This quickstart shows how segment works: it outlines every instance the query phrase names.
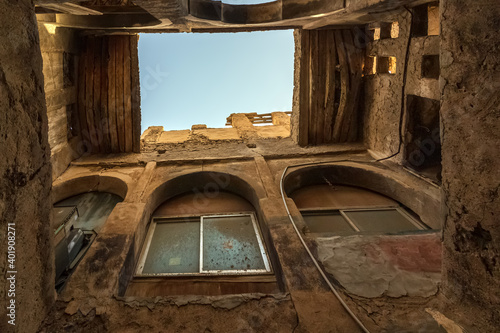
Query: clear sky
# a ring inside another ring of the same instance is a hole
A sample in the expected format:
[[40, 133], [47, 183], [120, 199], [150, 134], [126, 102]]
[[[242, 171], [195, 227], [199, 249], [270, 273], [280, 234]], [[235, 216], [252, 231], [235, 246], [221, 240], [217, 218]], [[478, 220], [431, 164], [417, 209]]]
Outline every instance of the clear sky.
[[190, 129], [192, 124], [205, 124], [209, 127], [224, 127], [226, 118], [232, 113], [246, 113], [250, 112], [265, 113], [276, 111], [291, 111], [292, 104], [293, 82], [294, 44], [292, 30], [243, 33], [185, 33], [141, 34], [139, 40], [139, 55], [141, 90], [142, 132], [150, 126], [164, 126], [165, 130]]

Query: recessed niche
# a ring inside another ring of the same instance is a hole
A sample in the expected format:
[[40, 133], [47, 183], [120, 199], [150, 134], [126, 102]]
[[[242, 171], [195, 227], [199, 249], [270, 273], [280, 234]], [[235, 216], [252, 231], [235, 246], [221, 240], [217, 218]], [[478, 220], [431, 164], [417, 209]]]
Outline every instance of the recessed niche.
[[438, 2], [433, 2], [433, 3], [417, 6], [412, 9], [413, 14], [412, 35], [414, 37], [420, 37], [430, 35], [439, 35], [439, 24], [440, 26], [439, 17], [439, 6]]
[[391, 28], [390, 37], [394, 39], [399, 37], [399, 22], [396, 21], [391, 24]]
[[74, 137], [78, 135], [79, 131], [79, 124], [76, 105], [75, 103], [66, 106], [67, 128], [67, 140], [69, 140]]
[[377, 57], [373, 57], [370, 56], [366, 57], [365, 58], [363, 69], [363, 75], [374, 75], [376, 72], [376, 63]]
[[396, 74], [396, 57], [377, 57], [377, 60], [376, 73], [383, 74]]
[[422, 72], [422, 77], [424, 78], [439, 79], [440, 71], [439, 59], [439, 55], [424, 55], [422, 58], [422, 66], [421, 64]]
[[428, 178], [433, 180], [438, 183], [441, 181], [441, 156], [440, 125], [439, 114], [440, 104], [439, 100], [435, 100], [413, 95], [407, 95], [407, 125], [405, 139], [406, 137], [405, 152], [405, 165], [409, 168]]
[[373, 41], [385, 39], [398, 38], [399, 36], [399, 22], [379, 22], [374, 24], [375, 25], [367, 29], [367, 34], [369, 39]]
[[439, 5], [436, 1], [436, 3], [432, 3], [428, 5], [428, 30], [428, 35], [439, 35], [440, 31], [439, 9]]
[[75, 82], [75, 62], [74, 55], [70, 53], [64, 52], [63, 55], [63, 87], [65, 88], [69, 87], [74, 86]]

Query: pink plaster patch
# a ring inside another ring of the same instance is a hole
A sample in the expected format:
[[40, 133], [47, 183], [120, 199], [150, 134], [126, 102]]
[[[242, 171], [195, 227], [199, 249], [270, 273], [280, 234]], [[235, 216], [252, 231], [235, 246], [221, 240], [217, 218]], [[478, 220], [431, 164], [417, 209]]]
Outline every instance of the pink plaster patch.
[[[437, 235], [409, 235], [407, 236], [391, 236], [380, 238], [377, 244], [386, 260], [390, 262], [399, 269], [414, 272], [434, 272], [439, 273], [441, 270], [441, 243]], [[374, 253], [366, 253], [371, 257]]]

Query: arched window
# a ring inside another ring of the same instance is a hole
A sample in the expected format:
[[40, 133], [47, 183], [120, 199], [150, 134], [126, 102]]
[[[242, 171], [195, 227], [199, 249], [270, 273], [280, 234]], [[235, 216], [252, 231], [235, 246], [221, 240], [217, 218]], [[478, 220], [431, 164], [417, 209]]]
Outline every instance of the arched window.
[[232, 193], [218, 191], [211, 193], [186, 193], [173, 198], [160, 205], [153, 214], [148, 230], [136, 271], [136, 276], [206, 275], [246, 275], [271, 273], [271, 267], [254, 208], [248, 201]]
[[299, 209], [306, 224], [305, 231], [311, 233], [327, 233], [337, 235], [351, 235], [359, 233], [396, 233], [411, 232], [428, 229], [426, 225], [422, 223], [418, 217], [396, 201], [392, 199], [372, 191], [352, 186], [331, 184], [305, 186], [293, 191], [290, 195]]
[[64, 199], [54, 204], [53, 209], [53, 225], [55, 244], [56, 290], [61, 290], [69, 276], [88, 249], [101, 229], [116, 204], [124, 200], [119, 196], [111, 193], [103, 192], [87, 192]]

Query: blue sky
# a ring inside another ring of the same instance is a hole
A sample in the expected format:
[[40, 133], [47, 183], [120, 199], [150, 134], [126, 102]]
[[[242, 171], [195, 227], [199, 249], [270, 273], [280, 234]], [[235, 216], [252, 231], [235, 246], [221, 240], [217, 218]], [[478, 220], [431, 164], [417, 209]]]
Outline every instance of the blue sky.
[[243, 33], [185, 33], [141, 34], [139, 40], [139, 55], [141, 90], [142, 132], [150, 126], [164, 126], [165, 130], [189, 129], [193, 124], [205, 124], [209, 127], [224, 127], [226, 117], [233, 113], [253, 112], [264, 113], [275, 111], [291, 111], [293, 87], [294, 42], [292, 30]]

